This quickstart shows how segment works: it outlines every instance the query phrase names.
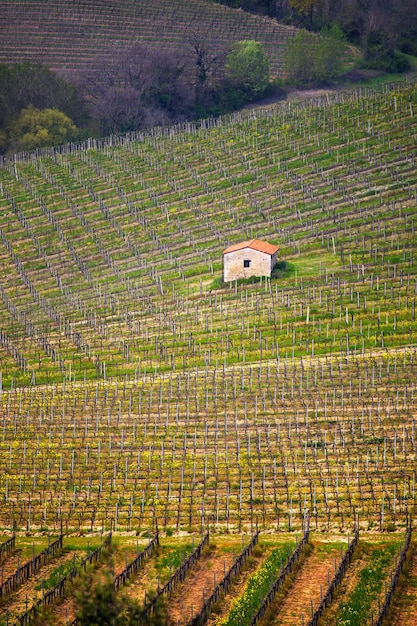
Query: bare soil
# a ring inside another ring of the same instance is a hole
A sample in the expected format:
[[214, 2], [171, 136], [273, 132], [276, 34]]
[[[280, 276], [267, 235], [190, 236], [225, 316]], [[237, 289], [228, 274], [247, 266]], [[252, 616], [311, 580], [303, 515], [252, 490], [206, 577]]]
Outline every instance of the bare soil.
[[186, 624], [199, 612], [202, 607], [204, 600], [209, 597], [215, 586], [221, 581], [233, 562], [233, 556], [229, 553], [220, 554], [212, 553], [200, 561], [194, 569], [190, 572], [180, 589], [171, 596], [168, 606], [168, 624], [174, 626], [178, 624]]
[[23, 613], [42, 597], [42, 589], [36, 590], [35, 587], [39, 585], [42, 579], [47, 579], [56, 568], [73, 558], [73, 553], [65, 553], [41, 569], [40, 573], [31, 578], [16, 591], [5, 598], [1, 605], [0, 611], [0, 615], [4, 615], [8, 610], [10, 618], [15, 617]]
[[332, 579], [335, 571], [335, 559], [338, 566], [340, 562], [340, 547], [332, 544], [325, 550], [321, 549], [319, 545], [313, 544], [313, 549], [311, 553], [305, 560], [285, 598], [276, 609], [276, 615], [270, 619], [269, 624], [284, 626], [292, 626], [302, 623], [302, 615], [307, 624], [313, 612], [320, 603], [322, 595], [327, 591], [328, 581]]

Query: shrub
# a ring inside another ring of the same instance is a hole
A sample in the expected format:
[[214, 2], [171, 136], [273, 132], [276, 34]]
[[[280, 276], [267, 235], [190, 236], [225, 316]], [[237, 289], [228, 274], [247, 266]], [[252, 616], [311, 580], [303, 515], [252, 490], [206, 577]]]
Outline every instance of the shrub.
[[270, 77], [269, 62], [261, 44], [253, 40], [243, 40], [234, 44], [227, 58], [225, 67], [226, 79], [232, 88], [252, 98], [263, 94], [268, 86]]

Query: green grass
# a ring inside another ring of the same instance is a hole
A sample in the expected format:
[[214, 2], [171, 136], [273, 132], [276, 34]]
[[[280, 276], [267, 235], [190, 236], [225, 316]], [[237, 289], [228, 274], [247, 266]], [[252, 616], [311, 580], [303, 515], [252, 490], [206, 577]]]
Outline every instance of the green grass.
[[291, 258], [290, 266], [291, 270], [290, 273], [295, 274], [300, 277], [320, 277], [320, 272], [325, 268], [330, 271], [334, 271], [341, 267], [340, 256], [321, 251], [318, 253], [302, 253], [297, 257]]
[[43, 589], [45, 591], [50, 589], [56, 585], [61, 579], [69, 574], [73, 568], [77, 566], [77, 559], [72, 559], [60, 565], [51, 572], [47, 579], [42, 579], [33, 589], [37, 590]]
[[383, 586], [383, 582], [387, 575], [389, 570], [393, 568], [393, 557], [398, 552], [399, 546], [398, 542], [382, 546], [375, 546], [367, 549], [370, 553], [370, 557], [369, 564], [360, 571], [358, 582], [348, 599], [340, 605], [336, 619], [336, 626], [362, 626], [370, 616], [370, 611], [372, 604], [382, 591]]
[[280, 573], [281, 567], [284, 567], [286, 562], [294, 547], [294, 543], [286, 543], [281, 546], [272, 550], [265, 561], [250, 578], [242, 595], [233, 602], [229, 614], [225, 619], [221, 621], [221, 626], [246, 626], [251, 623], [252, 618], [259, 608], [264, 598]]

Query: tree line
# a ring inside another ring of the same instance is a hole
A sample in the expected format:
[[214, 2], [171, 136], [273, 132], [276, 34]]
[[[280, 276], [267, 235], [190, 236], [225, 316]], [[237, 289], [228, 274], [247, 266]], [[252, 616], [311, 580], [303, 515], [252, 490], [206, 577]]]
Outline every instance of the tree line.
[[[209, 26], [206, 32], [191, 34], [186, 45], [176, 50], [153, 49], [136, 43], [121, 53], [111, 66], [103, 56], [100, 70], [70, 83], [40, 64], [22, 63], [11, 66], [0, 66], [0, 152], [19, 152], [94, 137], [117, 134], [211, 116], [215, 116], [235, 110], [273, 90], [276, 95], [283, 94], [285, 84], [282, 78], [271, 80], [268, 58], [261, 44], [253, 40], [243, 40], [221, 50], [211, 42]], [[340, 31], [333, 28], [319, 36], [303, 31], [288, 43], [284, 72], [288, 80], [294, 82], [310, 82], [326, 80], [340, 73], [344, 44]]]
[[10, 66], [0, 65], [0, 153], [29, 150], [87, 138], [122, 133], [227, 113], [273, 90], [278, 97], [288, 83], [308, 86], [325, 83], [341, 74], [347, 41], [363, 45], [364, 55], [359, 64], [384, 71], [405, 71], [408, 67], [408, 59], [404, 53], [417, 54], [417, 7], [412, 0], [354, 0], [342, 3], [331, 0], [223, 0], [223, 3], [266, 14], [303, 27], [288, 43], [284, 61], [283, 76], [271, 81], [268, 59], [260, 43], [252, 40], [241, 41], [220, 50], [214, 44], [210, 25], [189, 34], [188, 40], [175, 50], [154, 49], [141, 44], [134, 44], [118, 54], [111, 64], [102, 56], [100, 73], [77, 77], [71, 83], [44, 66], [26, 62]]
[[417, 3], [413, 0], [346, 0], [342, 2], [335, 0], [217, 0], [222, 4], [252, 12], [264, 14], [277, 19], [282, 22], [317, 32], [324, 28], [339, 27], [347, 37], [348, 41], [363, 48], [365, 60], [368, 67], [388, 71], [403, 71], [406, 67], [406, 61], [400, 53], [417, 55]]
[[263, 93], [269, 84], [270, 76], [268, 59], [260, 43], [250, 40], [238, 42], [230, 48], [215, 52], [207, 35], [191, 35], [187, 47], [171, 50], [155, 49], [136, 44], [127, 49], [110, 66], [103, 56], [101, 72], [74, 79], [73, 83], [63, 79], [45, 66], [26, 62], [10, 66], [0, 65], [0, 152], [14, 152], [63, 143], [88, 137], [120, 133], [219, 114], [233, 110]]

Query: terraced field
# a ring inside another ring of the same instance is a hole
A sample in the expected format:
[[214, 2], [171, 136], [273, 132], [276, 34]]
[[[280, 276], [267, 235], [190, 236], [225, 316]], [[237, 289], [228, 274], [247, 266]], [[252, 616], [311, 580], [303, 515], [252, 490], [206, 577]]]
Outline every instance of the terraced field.
[[[279, 574], [309, 518], [312, 545], [278, 586], [275, 618], [266, 612], [259, 623], [282, 623], [294, 610], [305, 623], [315, 614], [357, 524], [361, 535], [334, 606], [321, 616], [329, 623], [342, 623], [342, 605], [352, 612], [364, 596], [372, 599], [360, 613], [367, 624], [381, 613], [404, 541], [406, 522], [415, 512], [416, 327], [415, 312], [417, 287], [415, 237], [417, 187], [416, 150], [416, 87], [414, 83], [340, 94], [297, 104], [291, 103], [214, 120], [21, 155], [4, 162], [0, 174], [0, 246], [1, 494], [0, 523], [6, 537], [14, 531], [36, 538], [41, 533], [75, 535], [113, 531], [117, 555], [138, 535], [143, 543], [159, 530], [162, 543], [196, 542], [210, 530], [210, 545], [186, 575], [190, 591], [160, 599], [168, 619], [193, 624], [213, 591], [206, 579], [210, 561], [217, 585], [258, 528], [260, 540], [224, 596], [210, 605], [212, 623], [226, 623], [235, 602], [247, 592], [248, 625]], [[280, 245], [279, 270], [273, 278], [222, 285], [222, 249], [253, 236]], [[297, 583], [320, 569], [321, 556], [334, 560], [333, 549], [340, 559], [311, 588], [311, 598], [295, 609]], [[152, 571], [153, 555], [130, 589], [144, 606], [143, 585], [156, 592], [158, 582]], [[188, 556], [184, 554], [160, 579], [161, 587]], [[77, 611], [68, 599], [66, 618], [73, 619]], [[202, 591], [197, 600], [191, 601], [193, 583]], [[404, 597], [412, 603], [414, 588], [411, 582]], [[370, 575], [373, 592], [360, 586]], [[129, 545], [126, 562], [139, 552]]]
[[283, 62], [283, 55], [287, 39], [293, 36], [294, 28], [282, 25], [269, 18], [253, 15], [204, 0], [190, 0], [185, 3], [180, 0], [154, 2], [150, 0], [118, 0], [110, 2], [103, 0], [74, 1], [69, 4], [63, 0], [0, 0], [0, 23], [2, 35], [0, 46], [0, 63], [13, 63], [26, 61], [42, 63], [57, 71], [79, 77], [86, 73], [91, 76], [102, 71], [103, 63], [112, 66], [128, 45], [143, 44], [150, 48], [191, 50], [191, 42], [197, 38], [205, 47], [209, 46], [213, 54], [220, 53], [233, 42], [243, 39], [253, 39], [262, 42], [269, 57], [273, 74], [278, 75]]

